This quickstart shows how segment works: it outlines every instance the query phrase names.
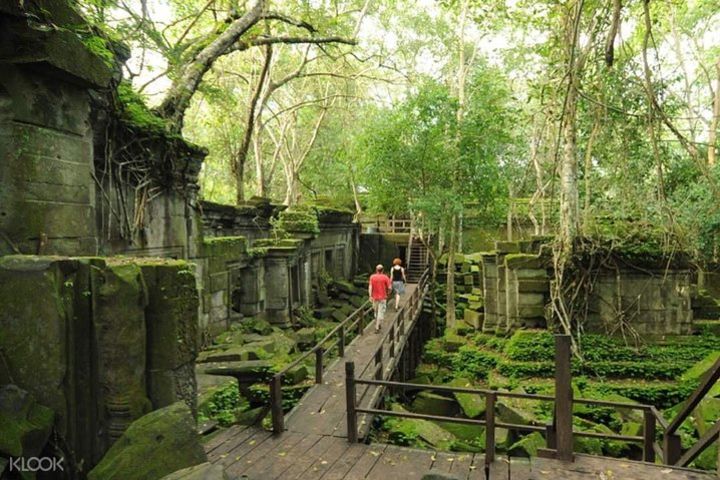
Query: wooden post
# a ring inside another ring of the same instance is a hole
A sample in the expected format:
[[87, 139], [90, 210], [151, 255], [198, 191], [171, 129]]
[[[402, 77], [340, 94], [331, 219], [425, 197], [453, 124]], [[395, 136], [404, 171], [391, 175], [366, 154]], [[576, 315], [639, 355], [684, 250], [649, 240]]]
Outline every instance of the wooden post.
[[338, 332], [339, 336], [338, 344], [339, 354], [340, 357], [344, 357], [345, 353], [345, 329], [344, 325], [341, 325]]
[[643, 445], [643, 460], [646, 462], [655, 463], [655, 455], [654, 444], [656, 432], [656, 426], [655, 417], [650, 409], [648, 408], [643, 411], [644, 420], [643, 437], [644, 438]]
[[383, 370], [382, 366], [383, 360], [383, 349], [379, 348], [375, 356], [375, 366], [377, 371], [377, 367], [379, 365], [382, 367], [376, 372], [375, 379], [378, 380], [383, 380]]
[[390, 358], [393, 358], [395, 355], [395, 325], [394, 323], [391, 327], [389, 338], [390, 338], [389, 355]]
[[354, 375], [354, 362], [346, 362], [345, 366], [346, 376], [346, 393], [347, 415], [347, 429], [348, 441], [351, 443], [357, 443], [358, 439], [356, 406], [356, 387]]
[[546, 440], [547, 448], [553, 450], [557, 449], [556, 433], [555, 424], [555, 420], [554, 420], [546, 425]]
[[557, 459], [564, 461], [573, 461], [572, 407], [573, 403], [573, 393], [571, 383], [571, 339], [569, 335], [555, 335], [555, 418]]
[[665, 434], [663, 441], [664, 463], [668, 465], [675, 465], [678, 461], [682, 454], [681, 439], [679, 435], [673, 434]]
[[324, 351], [322, 345], [315, 352], [316, 356], [315, 363], [315, 384], [322, 384], [323, 374], [323, 355]]
[[274, 434], [281, 434], [284, 430], [284, 414], [282, 404], [282, 374], [277, 374], [272, 377], [270, 385], [270, 400], [271, 406], [272, 428]]
[[494, 461], [495, 449], [495, 405], [496, 395], [494, 392], [486, 393], [486, 403], [485, 418], [486, 424], [485, 455], [485, 465], [488, 466]]
[[358, 322], [358, 336], [362, 335], [363, 332], [365, 327], [365, 319], [366, 311], [363, 307], [360, 312], [360, 318]]

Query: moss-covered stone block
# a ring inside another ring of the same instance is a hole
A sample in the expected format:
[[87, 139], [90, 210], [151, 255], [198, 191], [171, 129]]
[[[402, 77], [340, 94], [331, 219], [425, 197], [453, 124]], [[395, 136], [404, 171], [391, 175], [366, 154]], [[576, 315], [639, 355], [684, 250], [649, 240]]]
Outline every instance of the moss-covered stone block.
[[14, 255], [0, 257], [0, 332], [0, 348], [3, 360], [0, 364], [0, 384], [15, 383], [58, 414], [62, 418], [67, 418], [67, 401], [64, 383], [67, 375], [68, 353], [61, 339], [66, 338], [69, 322], [72, 316], [72, 298], [75, 278], [73, 274], [77, 267], [77, 262], [51, 257]]
[[50, 409], [37, 403], [35, 399], [31, 394], [15, 385], [3, 385], [0, 389], [0, 454], [16, 457], [33, 457], [39, 455], [48, 440], [54, 421], [54, 412]]
[[[699, 361], [684, 373], [680, 378], [680, 380], [689, 384], [697, 384], [720, 357], [720, 351], [716, 351], [708, 354], [706, 357]], [[707, 396], [714, 397], [720, 396], [720, 382], [717, 382], [710, 390]]]
[[204, 463], [208, 460], [201, 445], [199, 436], [195, 429], [195, 422], [189, 408], [181, 401], [154, 411], [133, 422], [106, 454], [100, 462], [88, 475], [88, 480], [111, 480], [115, 479], [132, 480], [155, 480], [183, 468]]
[[526, 435], [509, 447], [508, 451], [511, 456], [536, 457], [539, 449], [545, 448], [546, 444], [545, 440], [541, 433], [537, 432], [534, 432]]
[[414, 440], [420, 439], [428, 445], [435, 447], [440, 447], [447, 446], [457, 438], [454, 435], [433, 422], [420, 419], [394, 418], [387, 422], [389, 437], [392, 441], [402, 445], [412, 445]]
[[311, 327], [305, 327], [295, 332], [294, 333], [294, 338], [297, 344], [297, 346], [301, 351], [305, 351], [311, 348], [315, 345], [316, 329]]
[[535, 411], [538, 403], [528, 399], [516, 398], [500, 397], [496, 405], [497, 414], [502, 422], [526, 425], [539, 425], [543, 424], [542, 420]]
[[260, 407], [253, 408], [246, 410], [238, 411], [235, 415], [235, 419], [237, 424], [242, 425], [254, 425], [258, 423], [262, 418], [266, 412], [268, 408], [260, 406]]
[[240, 236], [227, 236], [223, 237], [217, 237], [205, 238], [203, 242], [203, 252], [204, 256], [209, 257], [235, 258], [247, 254], [248, 243], [246, 237]]
[[475, 444], [484, 444], [485, 431], [485, 427], [481, 425], [475, 425], [451, 422], [447, 421], [437, 421], [436, 424], [453, 435], [459, 440], [466, 442], [472, 442]]
[[202, 372], [209, 375], [231, 376], [236, 378], [240, 384], [247, 384], [266, 381], [271, 377], [274, 370], [274, 366], [272, 362], [265, 360], [256, 360], [252, 361], [244, 361], [212, 363], [204, 364]]
[[194, 275], [190, 264], [183, 261], [164, 259], [160, 260], [140, 259], [139, 263], [148, 291], [148, 303], [145, 309], [148, 347], [148, 389], [154, 408], [164, 407], [182, 398], [194, 412], [197, 391], [194, 373], [192, 366], [198, 354], [199, 336], [198, 308], [199, 300]]
[[107, 259], [106, 267], [101, 274], [99, 291], [96, 297], [96, 313], [93, 318], [95, 336], [98, 352], [98, 370], [99, 382], [108, 402], [121, 402], [129, 406], [131, 419], [137, 419], [150, 410], [152, 406], [146, 394], [146, 378], [147, 340], [144, 310], [148, 302], [147, 289], [140, 267], [130, 259], [120, 258]]
[[[477, 418], [485, 412], [485, 396], [481, 394], [464, 393], [454, 392], [453, 395], [458, 403], [464, 415], [470, 418]], [[469, 379], [463, 378], [455, 378], [448, 384], [451, 386], [465, 388], [475, 388], [475, 386]]]
[[299, 365], [288, 370], [284, 378], [285, 383], [290, 383], [288, 384], [294, 385], [298, 384], [305, 380], [309, 375], [308, 368], [304, 365]]
[[453, 416], [457, 414], [459, 410], [459, 406], [455, 400], [427, 391], [420, 392], [412, 403], [410, 408], [413, 412], [433, 415], [448, 416]]

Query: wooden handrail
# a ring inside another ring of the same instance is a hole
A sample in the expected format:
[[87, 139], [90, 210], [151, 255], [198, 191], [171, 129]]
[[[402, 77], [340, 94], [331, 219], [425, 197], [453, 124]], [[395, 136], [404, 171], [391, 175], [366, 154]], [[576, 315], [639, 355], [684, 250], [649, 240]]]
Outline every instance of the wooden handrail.
[[[546, 434], [548, 445], [560, 459], [572, 460], [572, 438], [577, 437], [587, 437], [630, 442], [642, 444], [644, 461], [654, 462], [658, 448], [655, 442], [657, 422], [664, 428], [668, 424], [653, 405], [642, 404], [569, 397], [565, 400], [551, 396], [440, 385], [430, 385], [386, 380], [382, 378], [383, 366], [382, 357], [384, 342], [376, 349], [372, 372], [374, 378], [355, 377], [353, 362], [346, 362], [346, 372], [353, 372], [346, 379], [348, 402], [347, 418], [348, 436], [349, 441], [356, 442], [358, 437], [357, 426], [357, 414], [381, 415], [486, 426], [485, 451], [486, 472], [494, 458], [495, 450], [495, 428], [502, 428], [526, 431], [542, 432]], [[485, 397], [486, 408], [484, 420], [441, 416], [401, 411], [400, 412], [359, 406], [371, 386], [400, 390], [419, 389], [450, 393], [477, 394]], [[587, 404], [643, 411], [643, 436], [622, 435], [613, 433], [574, 431], [571, 423], [564, 426], [557, 422], [558, 415], [563, 415], [567, 418], [572, 418], [572, 408], [573, 404]], [[495, 406], [497, 398], [515, 398], [555, 402], [555, 420], [552, 425], [522, 425], [495, 421]], [[556, 338], [556, 349], [561, 352], [556, 358], [556, 363], [570, 363], [569, 336], [559, 334]], [[565, 375], [560, 384], [561, 388], [570, 389], [569, 371], [558, 373], [556, 368], [556, 377]], [[357, 385], [367, 386], [358, 402], [357, 398]], [[562, 443], [558, 441], [558, 433], [564, 435]], [[558, 427], [566, 429], [560, 433]]]
[[[709, 370], [704, 374], [699, 386], [697, 388], [683, 405], [678, 413], [666, 427], [663, 436], [663, 458], [666, 463], [672, 465], [680, 465], [680, 462], [687, 457], [687, 453], [692, 452], [694, 447], [689, 450], [684, 456], [682, 453], [682, 445], [677, 431], [683, 423], [692, 413], [697, 406], [713, 387], [720, 378], [720, 356]], [[700, 440], [695, 445], [701, 444]]]
[[689, 415], [690, 415], [700, 402], [720, 378], [720, 356], [714, 364], [704, 375], [699, 386], [683, 405], [679, 412], [670, 423], [666, 430], [666, 434], [675, 434], [678, 429]]
[[[373, 310], [369, 299], [337, 325], [313, 347], [275, 374], [269, 383], [273, 431], [278, 434], [284, 430], [284, 412], [282, 406], [282, 380], [289, 371], [314, 354], [315, 358], [315, 383], [322, 383], [324, 368], [323, 362], [326, 354], [337, 347], [339, 356], [344, 358], [346, 334], [357, 327], [360, 336], [364, 327], [364, 317]], [[416, 311], [418, 297], [424, 293], [430, 270], [426, 269], [421, 276], [417, 287], [407, 304], [403, 306], [399, 313], [401, 317], [401, 323], [404, 327], [404, 313], [411, 310], [413, 316]], [[400, 337], [400, 333], [405, 333], [404, 328], [395, 336], [395, 323], [383, 336], [378, 349], [382, 350], [385, 346], [385, 341], [391, 336], [391, 358], [395, 352], [395, 343]], [[337, 337], [330, 345], [326, 345], [329, 341]], [[409, 304], [410, 310], [406, 310]]]
[[[714, 442], [717, 441], [720, 434], [720, 420], [718, 420], [713, 427], [712, 427], [689, 449], [688, 449], [676, 463], [677, 466], [686, 467], [702, 453], [707, 448]], [[717, 469], [720, 469], [719, 465]]]

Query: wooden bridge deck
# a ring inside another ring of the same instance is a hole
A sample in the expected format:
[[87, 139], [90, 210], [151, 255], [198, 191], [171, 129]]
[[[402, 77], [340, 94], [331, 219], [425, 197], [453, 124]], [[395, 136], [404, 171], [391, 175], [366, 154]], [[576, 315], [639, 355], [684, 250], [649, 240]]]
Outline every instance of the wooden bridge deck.
[[[398, 319], [398, 312], [388, 308], [381, 335], [373, 334], [373, 323], [367, 326], [364, 333], [346, 347], [345, 357], [337, 359], [326, 369], [322, 383], [313, 386], [293, 410], [285, 418], [286, 431], [278, 435], [256, 427], [234, 426], [217, 434], [206, 443], [205, 448], [210, 462], [224, 465], [230, 479], [282, 480], [332, 480], [368, 479], [387, 480], [421, 479], [426, 473], [442, 473], [457, 479], [485, 480], [483, 454], [455, 453], [416, 449], [380, 444], [348, 443], [346, 426], [345, 361], [354, 360], [357, 376], [374, 367], [374, 353], [386, 332]], [[718, 479], [714, 475], [663, 466], [610, 458], [578, 455], [573, 463], [539, 458], [528, 459], [496, 457], [491, 469], [490, 479], [495, 480], [664, 480], [705, 480]], [[370, 428], [362, 415], [357, 418], [361, 435]], [[378, 391], [369, 391], [362, 403], [367, 405]], [[407, 285], [406, 302], [418, 286]], [[388, 365], [382, 378], [388, 378], [392, 367]], [[389, 352], [383, 350], [383, 358], [389, 358]]]
[[[466, 480], [485, 480], [483, 454], [453, 453], [407, 448], [381, 444], [351, 444], [345, 439], [338, 436], [290, 431], [278, 436], [255, 427], [234, 426], [213, 438], [206, 446], [209, 461], [224, 465], [230, 479], [271, 480], [275, 479], [290, 480], [353, 480], [357, 479], [390, 480], [419, 480], [426, 473], [442, 473], [454, 478]], [[498, 457], [492, 465], [490, 479], [499, 480], [718, 480], [715, 475], [612, 458], [577, 455], [573, 463], [540, 458], [524, 459]]]
[[[345, 373], [345, 361], [354, 361], [356, 370], [359, 374], [374, 361], [373, 355], [384, 335], [398, 320], [398, 311], [388, 306], [380, 335], [374, 333], [374, 322], [369, 322], [362, 335], [357, 338], [346, 347], [345, 357], [336, 359], [326, 370], [323, 376], [323, 383], [313, 386], [290, 413], [285, 417], [286, 431], [292, 432], [321, 435], [328, 435], [347, 438], [346, 414]], [[401, 299], [401, 309], [418, 286], [413, 284], [407, 284], [406, 293]], [[362, 423], [364, 417], [360, 417], [358, 422], [361, 426], [360, 431], [365, 430]], [[386, 379], [391, 372], [384, 372]]]

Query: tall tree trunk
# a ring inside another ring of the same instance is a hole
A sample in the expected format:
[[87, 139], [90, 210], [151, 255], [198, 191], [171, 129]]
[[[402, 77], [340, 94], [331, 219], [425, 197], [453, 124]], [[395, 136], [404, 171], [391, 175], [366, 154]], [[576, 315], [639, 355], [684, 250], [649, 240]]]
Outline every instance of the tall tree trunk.
[[233, 21], [216, 39], [199, 51], [191, 61], [184, 65], [176, 77], [158, 109], [159, 113], [168, 120], [170, 129], [176, 133], [182, 130], [184, 115], [193, 96], [204, 76], [218, 58], [226, 54], [238, 40], [242, 36], [260, 20], [265, 8], [266, 0], [256, 0], [247, 12], [239, 18]]
[[562, 120], [563, 124], [563, 153], [560, 171], [560, 240], [563, 253], [569, 252], [579, 231], [579, 201], [577, 175], [578, 168], [576, 151], [577, 111], [578, 93], [584, 54], [578, 54], [578, 34], [581, 21], [583, 1], [578, 0], [567, 18], [565, 36], [568, 47], [567, 62], [568, 72], [567, 77], [568, 84]]
[[589, 227], [590, 218], [591, 198], [590, 176], [592, 164], [592, 155], [595, 142], [601, 126], [600, 116], [598, 115], [595, 120], [588, 140], [584, 157], [584, 196], [583, 221], [583, 228], [586, 234]]
[[457, 247], [457, 237], [458, 225], [457, 214], [453, 213], [451, 216], [450, 235], [448, 246], [447, 266], [446, 311], [446, 328], [451, 330], [456, 326], [455, 295], [455, 255]]
[[715, 66], [717, 78], [714, 95], [713, 110], [713, 117], [709, 127], [708, 140], [708, 165], [711, 167], [715, 165], [717, 152], [716, 153], [717, 133], [720, 120], [720, 61], [719, 59]]
[[266, 189], [265, 170], [263, 161], [262, 142], [260, 133], [260, 129], [253, 138], [253, 144], [255, 156], [256, 176], [256, 194], [260, 197], [266, 197], [267, 193]]
[[270, 67], [272, 60], [272, 46], [267, 44], [264, 63], [259, 76], [257, 85], [250, 102], [246, 119], [246, 127], [241, 144], [234, 163], [236, 176], [236, 200], [239, 205], [245, 200], [244, 182], [245, 165], [254, 129], [256, 116], [256, 109], [259, 97], [265, 83]]
[[[468, 7], [468, 0], [460, 0], [459, 9], [459, 34], [458, 43], [459, 51], [457, 77], [457, 92], [458, 104], [456, 116], [457, 122], [457, 131], [455, 141], [455, 157], [453, 161], [454, 167], [452, 173], [453, 192], [459, 192], [459, 172], [461, 157], [461, 128], [465, 113], [465, 83], [467, 70], [465, 63], [465, 30]], [[451, 329], [455, 327], [456, 322], [455, 301], [455, 285], [454, 264], [455, 254], [458, 247], [459, 227], [459, 211], [452, 210], [451, 221], [447, 270], [448, 270], [446, 293], [446, 326]]]
[[576, 136], [577, 92], [577, 81], [573, 78], [571, 86], [568, 91], [566, 109], [563, 128], [564, 144], [560, 181], [560, 237], [564, 248], [570, 249], [579, 229], [578, 191], [577, 174]]
[[298, 200], [299, 194], [299, 179], [298, 172], [293, 168], [291, 168], [286, 171], [286, 177], [287, 189], [284, 204], [288, 206], [292, 206], [296, 205]]

